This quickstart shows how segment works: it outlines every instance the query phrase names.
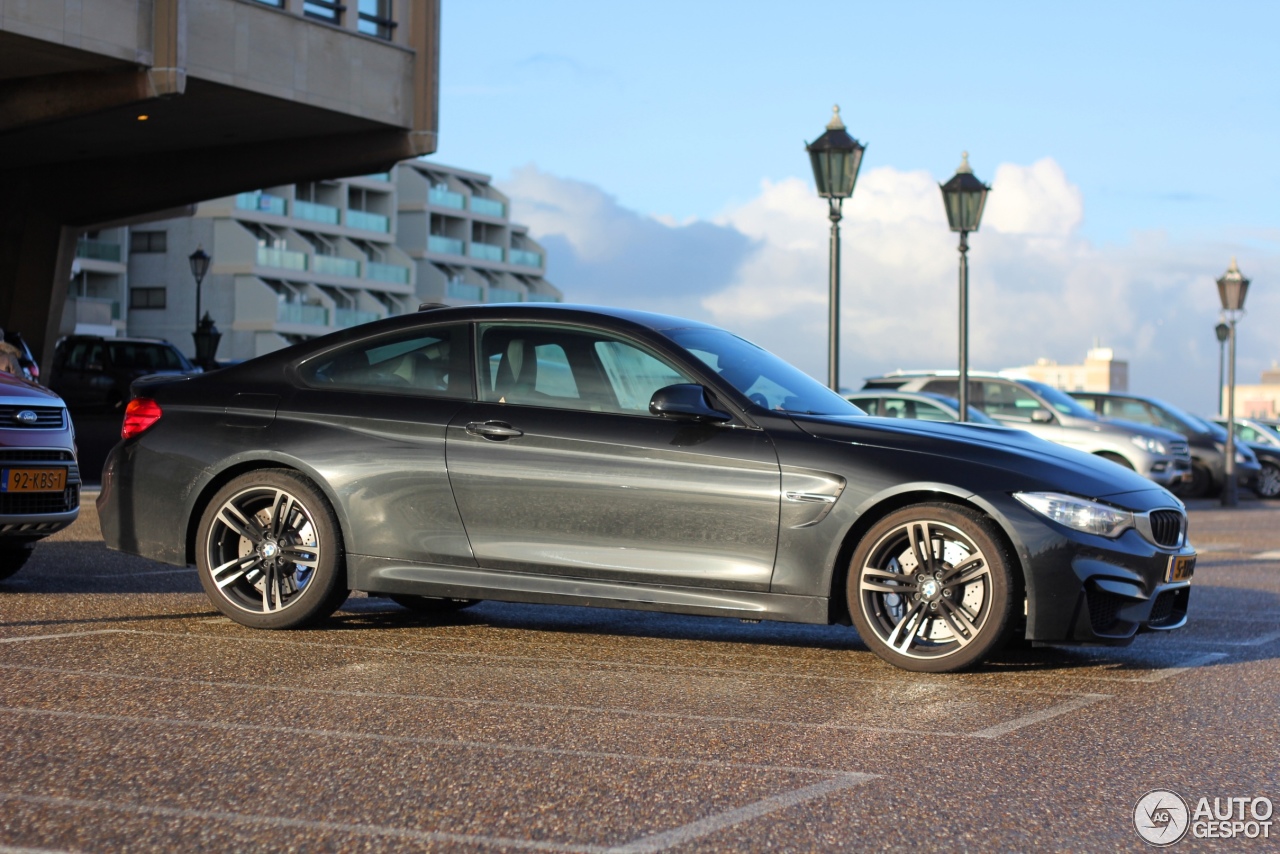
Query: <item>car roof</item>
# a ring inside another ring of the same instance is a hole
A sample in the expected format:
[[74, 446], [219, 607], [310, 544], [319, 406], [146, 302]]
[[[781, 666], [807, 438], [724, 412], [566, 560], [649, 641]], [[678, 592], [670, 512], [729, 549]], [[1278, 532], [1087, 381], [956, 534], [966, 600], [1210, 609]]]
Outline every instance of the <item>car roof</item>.
[[589, 320], [593, 317], [602, 316], [624, 321], [657, 331], [680, 328], [720, 329], [711, 324], [653, 312], [616, 307], [579, 304], [545, 303], [493, 303], [461, 306], [429, 305], [410, 315], [397, 315], [396, 318], [430, 316], [434, 319], [453, 319], [474, 321], [490, 319]]

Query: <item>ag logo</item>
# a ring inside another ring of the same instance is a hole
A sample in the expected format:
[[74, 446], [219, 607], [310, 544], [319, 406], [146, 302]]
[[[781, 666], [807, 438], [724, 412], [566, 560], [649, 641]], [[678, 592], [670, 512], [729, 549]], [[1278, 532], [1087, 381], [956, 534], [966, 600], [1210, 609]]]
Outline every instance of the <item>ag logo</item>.
[[1149, 844], [1159, 847], [1174, 845], [1186, 835], [1189, 825], [1189, 810], [1182, 796], [1167, 790], [1152, 790], [1144, 795], [1138, 802], [1134, 810], [1134, 826], [1140, 836]]

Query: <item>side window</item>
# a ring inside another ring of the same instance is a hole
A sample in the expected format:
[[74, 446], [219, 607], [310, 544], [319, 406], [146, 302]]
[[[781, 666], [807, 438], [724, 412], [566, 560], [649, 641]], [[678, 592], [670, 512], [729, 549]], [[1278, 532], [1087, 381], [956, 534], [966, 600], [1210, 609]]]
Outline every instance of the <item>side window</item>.
[[879, 414], [885, 417], [904, 418], [915, 418], [915, 402], [897, 398], [884, 398], [880, 400], [881, 405]]
[[921, 401], [915, 402], [915, 417], [920, 420], [943, 422], [949, 422], [957, 420], [940, 407], [933, 404]]
[[1108, 417], [1116, 418], [1149, 425], [1158, 425], [1158, 420], [1145, 404], [1139, 401], [1119, 399], [1114, 399], [1109, 402], [1107, 413]]
[[65, 359], [65, 367], [74, 370], [83, 370], [85, 365], [85, 359], [87, 351], [87, 345], [83, 343], [75, 343], [69, 350]]
[[1086, 409], [1097, 414], [1099, 408], [1097, 399], [1084, 397], [1082, 398], [1076, 398], [1077, 402]]
[[606, 412], [648, 415], [648, 405], [654, 391], [664, 386], [690, 381], [681, 373], [639, 345], [595, 330], [539, 324], [486, 324], [480, 326], [480, 399], [492, 402]]
[[333, 387], [359, 391], [375, 391], [463, 398], [471, 395], [468, 330], [465, 325], [414, 330], [373, 340], [325, 354], [307, 362], [301, 370], [304, 381], [319, 388]]
[[981, 407], [988, 414], [995, 418], [1030, 423], [1036, 411], [1045, 411], [1039, 400], [1023, 389], [1012, 383], [986, 381], [979, 383], [982, 388]]

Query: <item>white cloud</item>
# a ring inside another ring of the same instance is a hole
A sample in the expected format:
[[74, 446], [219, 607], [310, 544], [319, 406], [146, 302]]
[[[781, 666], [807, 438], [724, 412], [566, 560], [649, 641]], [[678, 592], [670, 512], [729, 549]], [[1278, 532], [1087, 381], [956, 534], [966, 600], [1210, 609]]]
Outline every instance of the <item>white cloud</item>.
[[[975, 369], [1001, 369], [1050, 358], [1064, 364], [1079, 362], [1096, 338], [1130, 363], [1131, 387], [1205, 412], [1213, 408], [1217, 374], [1217, 300], [1213, 281], [1240, 246], [1172, 244], [1160, 233], [1137, 234], [1125, 245], [1097, 247], [1075, 234], [1084, 212], [1082, 196], [1055, 161], [1047, 157], [1030, 165], [998, 165], [982, 228], [970, 237], [970, 365]], [[502, 187], [513, 198], [513, 216], [548, 248], [548, 275], [572, 300], [646, 308], [717, 322], [773, 350], [821, 379], [825, 379], [828, 300], [828, 221], [826, 203], [800, 178], [762, 182], [758, 196], [707, 222], [676, 223], [628, 211], [599, 189], [525, 167]], [[841, 342], [842, 384], [857, 388], [863, 377], [898, 368], [954, 368], [957, 348], [957, 236], [948, 230], [937, 183], [929, 174], [882, 167], [861, 175], [855, 197], [846, 204], [842, 230]], [[1241, 333], [1240, 382], [1251, 382], [1275, 356], [1260, 322], [1280, 309], [1280, 298], [1255, 288]], [[1274, 248], [1240, 255], [1247, 276], [1274, 281], [1280, 273], [1280, 258]]]

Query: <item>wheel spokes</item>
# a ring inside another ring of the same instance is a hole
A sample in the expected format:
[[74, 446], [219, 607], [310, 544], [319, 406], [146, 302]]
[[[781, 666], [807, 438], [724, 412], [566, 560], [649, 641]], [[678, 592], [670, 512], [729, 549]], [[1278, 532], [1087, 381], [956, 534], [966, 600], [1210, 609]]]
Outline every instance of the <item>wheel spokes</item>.
[[889, 645], [905, 655], [925, 623], [926, 604], [921, 600], [916, 600], [908, 609], [886, 640]]
[[912, 523], [907, 530], [911, 549], [921, 569], [931, 573], [934, 571], [935, 557], [928, 522]]
[[252, 554], [230, 560], [213, 569], [211, 575], [217, 587], [222, 590], [229, 585], [243, 578], [254, 569], [259, 567], [261, 563], [260, 557], [256, 552]]
[[909, 576], [871, 566], [865, 566], [862, 570], [860, 580], [860, 589], [865, 592], [872, 592], [905, 595], [917, 593], [918, 585], [913, 576]]

